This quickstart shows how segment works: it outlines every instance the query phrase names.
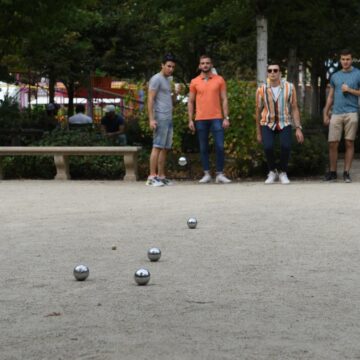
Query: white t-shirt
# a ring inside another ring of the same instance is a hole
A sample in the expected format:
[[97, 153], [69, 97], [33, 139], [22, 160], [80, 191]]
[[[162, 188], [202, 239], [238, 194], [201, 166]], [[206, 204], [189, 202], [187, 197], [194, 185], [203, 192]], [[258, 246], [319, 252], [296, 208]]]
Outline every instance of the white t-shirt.
[[271, 89], [273, 96], [274, 100], [276, 101], [279, 95], [281, 89], [280, 86], [275, 86], [277, 87], [271, 87]]
[[79, 114], [74, 115], [69, 118], [69, 124], [91, 124], [92, 122], [92, 118], [82, 113], [77, 113]]

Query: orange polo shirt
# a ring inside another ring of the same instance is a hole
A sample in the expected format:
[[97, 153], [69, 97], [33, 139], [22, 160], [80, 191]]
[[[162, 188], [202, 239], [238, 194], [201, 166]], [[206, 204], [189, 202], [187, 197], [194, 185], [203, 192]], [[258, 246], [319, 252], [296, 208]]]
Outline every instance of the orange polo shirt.
[[193, 79], [190, 84], [190, 93], [195, 94], [196, 98], [196, 113], [195, 120], [204, 120], [221, 119], [223, 118], [220, 92], [226, 90], [226, 84], [224, 80], [220, 75], [210, 74], [207, 82], [201, 74]]

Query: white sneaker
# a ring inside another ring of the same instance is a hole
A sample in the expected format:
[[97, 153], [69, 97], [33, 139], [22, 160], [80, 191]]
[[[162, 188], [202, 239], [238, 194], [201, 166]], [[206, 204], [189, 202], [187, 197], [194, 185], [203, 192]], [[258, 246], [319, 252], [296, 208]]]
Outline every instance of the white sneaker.
[[277, 179], [277, 173], [273, 172], [275, 171], [270, 171], [268, 174], [266, 181], [265, 179], [265, 184], [273, 184]]
[[290, 184], [290, 180], [288, 179], [287, 174], [286, 172], [281, 172], [279, 175], [279, 177], [281, 184]]
[[148, 178], [146, 182], [147, 187], [148, 186], [159, 187], [166, 185], [156, 177], [152, 177], [154, 178]]
[[223, 173], [219, 173], [216, 177], [216, 178], [215, 182], [217, 183], [221, 183], [226, 184], [231, 183], [231, 180], [226, 177]]
[[208, 183], [210, 182], [212, 178], [211, 178], [210, 174], [206, 173], [199, 181], [199, 183]]

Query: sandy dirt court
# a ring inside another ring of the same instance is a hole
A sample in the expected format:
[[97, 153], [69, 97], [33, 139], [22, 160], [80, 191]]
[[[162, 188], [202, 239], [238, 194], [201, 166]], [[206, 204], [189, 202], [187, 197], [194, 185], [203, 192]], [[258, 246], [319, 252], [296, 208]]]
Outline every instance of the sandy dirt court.
[[[264, 186], [262, 182], [244, 182], [227, 185], [199, 185], [193, 182], [179, 183], [172, 187], [160, 188], [145, 187], [144, 182], [129, 184], [118, 181], [1, 181], [0, 186], [0, 360], [9, 360], [86, 360], [129, 359], [133, 360], [292, 359], [360, 359], [360, 225], [360, 183], [293, 182], [290, 186]], [[73, 267], [81, 262], [90, 266], [90, 276], [86, 282], [76, 282], [72, 274]], [[147, 267], [151, 273], [150, 284], [144, 287], [137, 286], [132, 276], [139, 267]], [[150, 263], [145, 253], [152, 245], [162, 249], [162, 259], [156, 263]], [[188, 229], [186, 223], [189, 216], [195, 216], [199, 223], [196, 230]]]

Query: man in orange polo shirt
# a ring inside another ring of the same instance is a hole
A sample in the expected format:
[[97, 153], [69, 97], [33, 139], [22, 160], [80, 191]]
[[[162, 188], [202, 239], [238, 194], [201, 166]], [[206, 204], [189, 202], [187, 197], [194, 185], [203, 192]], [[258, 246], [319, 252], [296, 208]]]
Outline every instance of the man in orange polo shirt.
[[[222, 183], [226, 184], [232, 182], [223, 174], [224, 164], [224, 129], [229, 127], [228, 105], [226, 87], [226, 83], [222, 77], [211, 72], [213, 67], [211, 58], [206, 55], [201, 55], [199, 67], [201, 74], [193, 79], [190, 84], [190, 90], [188, 104], [189, 127], [192, 132], [197, 131], [199, 142], [201, 159], [204, 175], [198, 183], [209, 183], [211, 179], [209, 161], [209, 133], [212, 133], [215, 145], [216, 159], [216, 183]], [[195, 123], [193, 119], [195, 106], [196, 110]]]

